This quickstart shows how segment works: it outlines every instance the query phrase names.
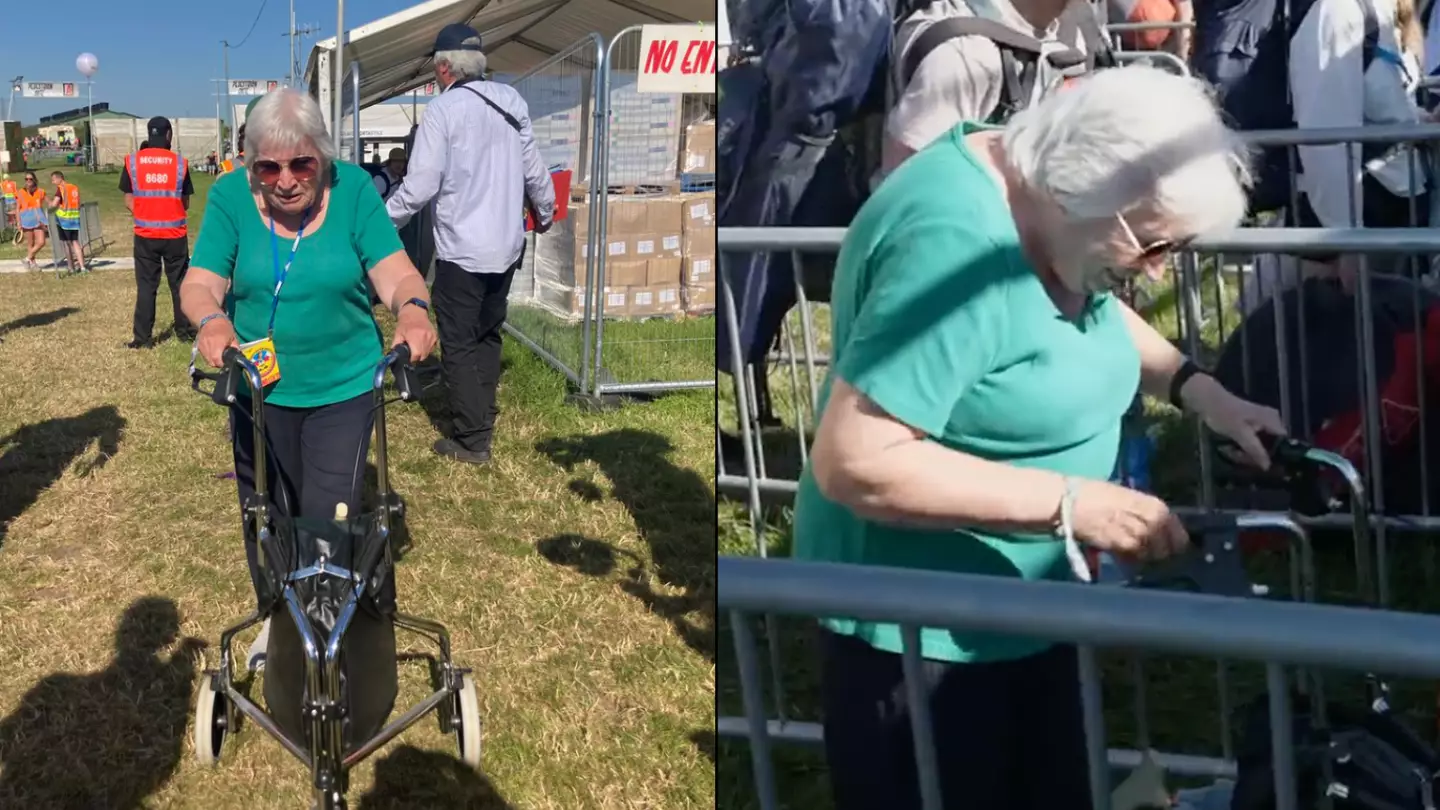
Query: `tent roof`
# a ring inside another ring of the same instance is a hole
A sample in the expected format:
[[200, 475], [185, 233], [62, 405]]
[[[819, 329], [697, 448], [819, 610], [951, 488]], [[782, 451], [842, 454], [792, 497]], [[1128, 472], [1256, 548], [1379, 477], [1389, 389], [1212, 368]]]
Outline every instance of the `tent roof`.
[[[447, 24], [464, 21], [481, 33], [490, 67], [495, 73], [522, 74], [594, 32], [608, 40], [628, 25], [714, 21], [715, 11], [713, 0], [429, 0], [389, 16], [348, 30], [345, 48], [346, 66], [358, 61], [361, 71], [360, 104], [362, 108], [405, 93], [433, 80], [430, 56], [436, 34]], [[319, 56], [335, 50], [335, 37], [318, 42], [311, 51], [305, 77], [311, 93], [318, 93], [322, 77], [316, 76]]]

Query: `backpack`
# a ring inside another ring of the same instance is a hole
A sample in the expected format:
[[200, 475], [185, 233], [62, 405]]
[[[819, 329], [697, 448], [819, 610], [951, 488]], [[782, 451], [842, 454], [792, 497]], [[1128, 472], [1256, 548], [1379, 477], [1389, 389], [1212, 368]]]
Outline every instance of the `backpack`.
[[[995, 43], [1000, 52], [1004, 82], [998, 106], [986, 119], [986, 123], [1001, 124], [1029, 104], [1039, 73], [1039, 60], [1042, 55], [1042, 41], [996, 21], [974, 17], [955, 17], [939, 20], [925, 28], [910, 44], [904, 54], [896, 96], [901, 95], [925, 58], [944, 42], [964, 36], [982, 36]], [[1089, 3], [1071, 2], [1058, 20], [1057, 37], [1063, 42], [1075, 42], [1078, 35], [1086, 50], [1053, 52], [1047, 57], [1052, 67], [1068, 76], [1077, 75], [1116, 65], [1112, 49]], [[915, 13], [931, 6], [937, 0], [898, 0], [896, 27]]]
[[[1195, 74], [1209, 81], [1217, 89], [1220, 105], [1235, 130], [1288, 130], [1296, 126], [1289, 86], [1289, 52], [1291, 40], [1316, 0], [1209, 0], [1195, 5]], [[1289, 147], [1278, 146], [1259, 149], [1250, 199], [1252, 214], [1289, 207], [1291, 198]], [[1339, 0], [1346, 2], [1358, 2], [1364, 13], [1365, 34], [1362, 49], [1362, 69], [1368, 69], [1378, 50], [1379, 22], [1369, 0]], [[1362, 149], [1367, 160], [1375, 148], [1367, 144]]]

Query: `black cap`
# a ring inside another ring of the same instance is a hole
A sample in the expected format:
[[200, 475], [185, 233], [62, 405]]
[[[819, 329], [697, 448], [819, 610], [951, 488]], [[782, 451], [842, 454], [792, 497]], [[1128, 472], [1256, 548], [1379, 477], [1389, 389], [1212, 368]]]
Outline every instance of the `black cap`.
[[444, 51], [482, 51], [482, 41], [479, 32], [470, 26], [459, 23], [452, 23], [441, 29], [436, 38], [434, 47], [431, 55]]
[[149, 120], [147, 124], [147, 133], [151, 138], [160, 139], [168, 138], [172, 131], [172, 126], [170, 121], [166, 118], [162, 116], [158, 116]]

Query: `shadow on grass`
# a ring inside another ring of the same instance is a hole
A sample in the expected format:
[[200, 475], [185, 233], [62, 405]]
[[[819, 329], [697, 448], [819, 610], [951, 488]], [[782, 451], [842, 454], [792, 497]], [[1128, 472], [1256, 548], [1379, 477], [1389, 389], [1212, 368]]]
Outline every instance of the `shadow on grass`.
[[187, 637], [166, 660], [161, 653], [177, 640], [181, 620], [175, 603], [166, 597], [147, 596], [132, 603], [120, 619], [115, 637], [116, 657], [106, 669], [92, 674], [57, 673], [44, 677], [21, 700], [17, 709], [0, 723], [0, 759], [6, 764], [0, 780], [0, 806], [20, 808], [136, 808], [174, 774], [182, 755], [198, 656], [205, 642]]
[[4, 337], [12, 332], [27, 328], [36, 328], [50, 325], [80, 311], [79, 307], [67, 306], [47, 312], [33, 313], [0, 325], [0, 342], [3, 342]]
[[403, 745], [375, 763], [375, 783], [358, 801], [358, 810], [411, 810], [416, 807], [431, 810], [513, 810], [513, 806], [503, 798], [488, 778], [451, 755]]
[[[699, 474], [673, 464], [668, 457], [673, 447], [668, 439], [653, 433], [632, 429], [622, 429], [595, 436], [580, 436], [540, 441], [537, 450], [571, 473], [581, 464], [593, 461], [613, 484], [613, 495], [631, 514], [641, 537], [649, 547], [654, 576], [663, 584], [681, 591], [678, 595], [659, 594], [651, 585], [644, 559], [598, 540], [568, 534], [539, 541], [538, 550], [546, 559], [592, 576], [607, 576], [624, 557], [630, 565], [620, 587], [644, 603], [649, 610], [670, 622], [688, 646], [713, 662], [715, 653], [714, 619], [716, 535], [714, 531], [716, 503], [709, 485]], [[585, 500], [598, 501], [605, 496], [595, 484], [582, 478], [571, 481], [570, 489]], [[710, 620], [697, 627], [687, 616], [698, 610]]]
[[114, 405], [103, 405], [73, 417], [59, 417], [20, 427], [10, 434], [0, 438], [0, 515], [0, 547], [4, 544], [10, 524], [34, 504], [39, 495], [61, 478], [65, 471], [94, 441], [99, 443], [97, 457], [79, 471], [80, 476], [87, 475], [103, 466], [118, 452], [120, 435], [127, 423]]

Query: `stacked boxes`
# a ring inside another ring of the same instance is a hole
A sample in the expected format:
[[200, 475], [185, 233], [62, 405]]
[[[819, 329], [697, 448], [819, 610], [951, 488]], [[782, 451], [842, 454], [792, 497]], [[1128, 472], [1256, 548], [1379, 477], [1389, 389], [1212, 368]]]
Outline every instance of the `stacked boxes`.
[[[613, 195], [609, 198], [603, 290], [605, 316], [620, 318], [671, 314], [681, 311], [682, 229], [682, 200], [677, 197], [648, 197]], [[589, 204], [573, 202], [568, 218], [537, 239], [535, 268], [537, 297], [547, 308], [566, 317], [583, 315], [589, 245]]]
[[714, 120], [702, 120], [690, 124], [686, 129], [681, 169], [682, 173], [712, 174], [716, 172], [716, 124]]
[[643, 94], [636, 91], [636, 75], [616, 72], [612, 77], [608, 146], [608, 182], [611, 187], [658, 184], [673, 181], [679, 172], [679, 151], [681, 132], [682, 94]]
[[683, 294], [686, 311], [693, 313], [712, 312], [715, 307], [717, 262], [716, 257], [716, 217], [715, 196], [713, 191], [681, 194], [683, 276]]

